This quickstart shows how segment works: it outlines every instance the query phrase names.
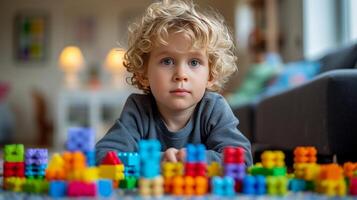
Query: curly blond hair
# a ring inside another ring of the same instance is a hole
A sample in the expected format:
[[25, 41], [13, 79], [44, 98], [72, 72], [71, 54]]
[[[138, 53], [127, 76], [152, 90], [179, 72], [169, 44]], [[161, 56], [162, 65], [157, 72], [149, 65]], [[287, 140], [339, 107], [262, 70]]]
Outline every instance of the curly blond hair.
[[216, 12], [212, 11], [203, 13], [199, 11], [197, 6], [190, 1], [176, 1], [172, 2], [166, 1], [160, 2], [152, 3], [147, 9], [144, 15], [139, 22], [132, 24], [129, 28], [129, 47], [124, 57], [124, 65], [128, 72], [132, 73], [132, 77], [130, 77], [130, 83], [146, 93], [150, 93], [150, 89], [146, 75], [146, 65], [151, 51], [154, 45], [158, 43], [163, 44], [167, 44], [166, 40], [170, 33], [184, 33], [188, 35], [191, 41], [191, 47], [204, 47], [207, 52], [210, 71], [210, 80], [214, 80], [212, 86], [208, 90], [213, 91], [217, 91], [221, 90], [231, 74], [237, 71], [235, 48], [230, 31], [225, 24], [223, 17]]

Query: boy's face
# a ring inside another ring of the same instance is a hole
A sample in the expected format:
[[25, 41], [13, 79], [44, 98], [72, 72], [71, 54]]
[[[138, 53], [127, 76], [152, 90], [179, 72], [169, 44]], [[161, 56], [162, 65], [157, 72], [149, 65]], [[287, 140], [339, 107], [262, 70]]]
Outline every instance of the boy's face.
[[196, 105], [202, 98], [207, 87], [212, 86], [212, 81], [209, 80], [209, 69], [208, 58], [205, 49], [192, 49], [190, 39], [183, 33], [173, 33], [167, 39], [167, 45], [157, 44], [153, 49], [150, 54], [147, 65], [147, 76], [151, 91], [157, 102], [160, 111], [193, 111]]

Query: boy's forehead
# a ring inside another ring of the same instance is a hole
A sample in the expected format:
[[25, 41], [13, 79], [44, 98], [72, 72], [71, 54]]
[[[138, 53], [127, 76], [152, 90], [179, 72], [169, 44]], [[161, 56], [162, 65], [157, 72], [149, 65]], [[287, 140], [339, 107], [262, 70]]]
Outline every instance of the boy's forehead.
[[163, 53], [175, 52], [180, 53], [205, 54], [206, 50], [205, 46], [203, 44], [199, 44], [199, 42], [197, 42], [193, 41], [190, 37], [183, 33], [174, 33], [164, 38], [158, 39], [155, 40], [154, 45], [153, 51], [160, 54]]

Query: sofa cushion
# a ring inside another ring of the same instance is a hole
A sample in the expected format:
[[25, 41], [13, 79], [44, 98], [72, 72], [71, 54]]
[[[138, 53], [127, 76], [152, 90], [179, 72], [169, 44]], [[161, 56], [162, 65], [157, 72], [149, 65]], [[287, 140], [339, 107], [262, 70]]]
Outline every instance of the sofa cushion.
[[342, 69], [353, 68], [356, 66], [357, 62], [357, 44], [354, 44], [334, 51], [326, 55], [319, 60], [321, 64], [321, 69], [320, 73], [321, 73], [335, 69]]

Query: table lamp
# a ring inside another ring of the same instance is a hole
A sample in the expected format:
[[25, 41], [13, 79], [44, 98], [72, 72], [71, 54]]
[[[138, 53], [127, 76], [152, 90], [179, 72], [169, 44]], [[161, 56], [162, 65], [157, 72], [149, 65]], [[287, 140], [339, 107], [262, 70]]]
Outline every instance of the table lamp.
[[68, 46], [63, 49], [63, 50], [60, 55], [59, 60], [59, 64], [65, 74], [65, 83], [66, 87], [70, 89], [74, 89], [78, 88], [79, 84], [78, 79], [78, 72], [83, 68], [84, 64], [84, 59], [81, 51], [78, 47], [74, 46]]
[[110, 50], [106, 58], [105, 63], [105, 68], [111, 73], [112, 77], [112, 86], [115, 88], [121, 88], [125, 82], [123, 81], [124, 79], [123, 75], [125, 71], [125, 69], [123, 65], [123, 60], [125, 52], [125, 50], [123, 49], [118, 48], [114, 48]]

